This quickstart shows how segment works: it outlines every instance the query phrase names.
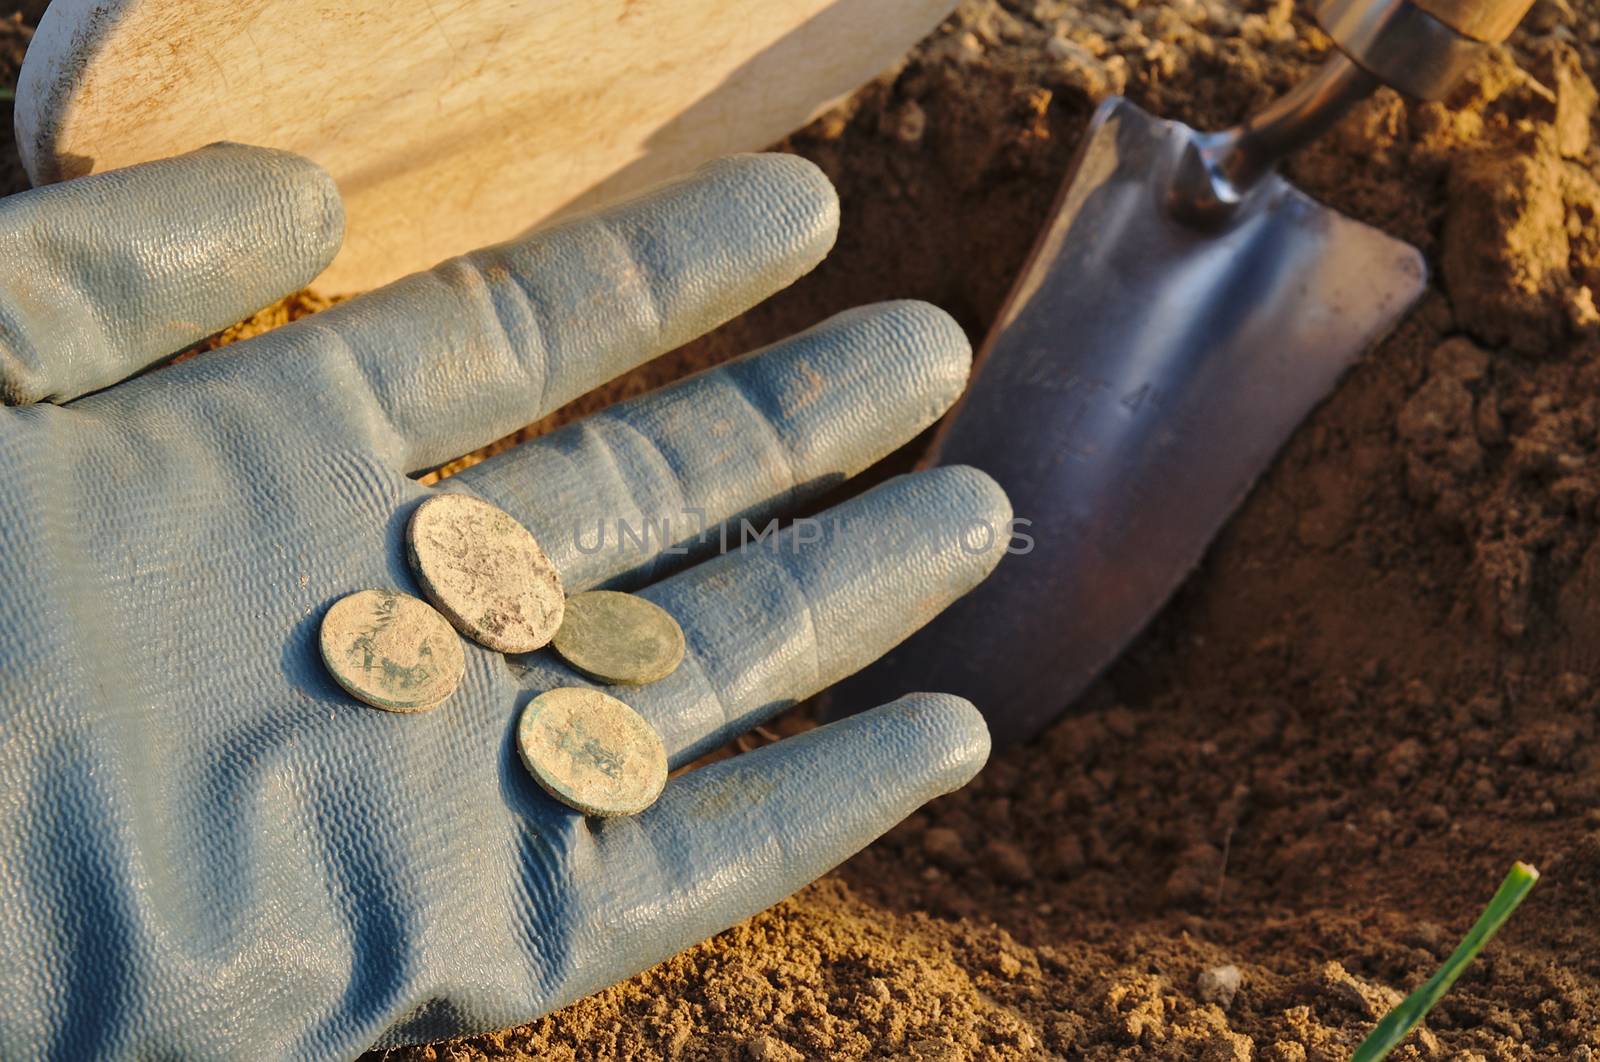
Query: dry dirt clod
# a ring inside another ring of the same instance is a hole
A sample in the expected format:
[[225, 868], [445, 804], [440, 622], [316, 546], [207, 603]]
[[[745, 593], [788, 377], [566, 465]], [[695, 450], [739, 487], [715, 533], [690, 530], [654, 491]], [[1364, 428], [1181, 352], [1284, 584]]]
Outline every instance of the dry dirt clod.
[[1184, 849], [1166, 881], [1166, 894], [1171, 903], [1188, 906], [1197, 905], [1215, 896], [1224, 869], [1221, 849], [1211, 843], [1196, 843]]
[[1306, 1062], [1308, 1056], [1305, 1047], [1296, 1041], [1286, 1040], [1278, 1040], [1271, 1044], [1263, 1053], [1263, 1062]]
[[[1450, 373], [1435, 373], [1402, 407], [1396, 425], [1400, 438], [1410, 445], [1418, 456], [1426, 458], [1441, 458], [1452, 471], [1464, 474], [1476, 468], [1480, 452], [1473, 431], [1474, 397], [1461, 377]], [[1457, 444], [1466, 444], [1472, 457], [1469, 461], [1456, 454]]]
[[1400, 993], [1386, 986], [1372, 984], [1352, 976], [1339, 962], [1329, 960], [1318, 971], [1316, 982], [1319, 989], [1327, 994], [1329, 998], [1354, 1011], [1365, 1019], [1375, 1021], [1403, 999]]
[[745, 1053], [752, 1062], [804, 1062], [804, 1055], [797, 1049], [770, 1035], [758, 1035], [745, 1042]]
[[1002, 840], [993, 840], [984, 846], [982, 857], [1001, 881], [1014, 885], [1024, 885], [1033, 881], [1034, 873], [1028, 855], [1017, 846]]
[[1551, 150], [1520, 156], [1495, 150], [1463, 153], [1452, 163], [1443, 247], [1442, 278], [1457, 318], [1480, 342], [1507, 346], [1523, 354], [1545, 358], [1558, 348], [1565, 330], [1566, 291], [1571, 282], [1566, 204], [1563, 196], [1564, 162]]
[[915, 1062], [965, 1062], [969, 1055], [960, 1046], [951, 1041], [934, 1038], [921, 1038], [909, 1044], [910, 1053]]
[[1521, 638], [1527, 629], [1532, 611], [1533, 555], [1516, 542], [1502, 541], [1481, 542], [1475, 553], [1473, 567], [1477, 582], [1477, 613], [1487, 629], [1513, 640]]
[[1081, 872], [1086, 866], [1086, 855], [1082, 841], [1075, 835], [1068, 834], [1055, 839], [1046, 856], [1046, 871], [1057, 878], [1070, 878]]
[[1484, 377], [1488, 371], [1491, 361], [1491, 355], [1465, 336], [1452, 336], [1436, 346], [1430, 352], [1428, 358], [1430, 368], [1433, 373], [1469, 384]]
[[994, 968], [999, 974], [1007, 979], [1016, 977], [1023, 971], [1023, 964], [1017, 957], [1009, 952], [1001, 951], [995, 955]]
[[961, 835], [954, 830], [946, 827], [934, 827], [924, 831], [922, 844], [924, 853], [935, 863], [948, 869], [960, 869], [970, 865], [973, 861], [973, 857]]
[[1553, 91], [1554, 103], [1551, 123], [1557, 148], [1564, 158], [1579, 160], [1586, 155], [1592, 139], [1592, 125], [1600, 95], [1584, 68], [1581, 56], [1572, 44], [1552, 37], [1535, 56], [1534, 72]]
[[1254, 1052], [1254, 1046], [1248, 1037], [1234, 1032], [1219, 1030], [1208, 1041], [1201, 1057], [1201, 1062], [1251, 1062]]

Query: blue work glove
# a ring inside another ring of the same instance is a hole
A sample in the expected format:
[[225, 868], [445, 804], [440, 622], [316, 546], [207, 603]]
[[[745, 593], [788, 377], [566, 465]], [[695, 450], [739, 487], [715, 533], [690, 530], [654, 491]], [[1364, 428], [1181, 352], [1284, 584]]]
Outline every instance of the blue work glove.
[[[0, 203], [0, 383], [13, 406], [0, 408], [0, 920], [0, 1057], [327, 1057], [519, 1024], [636, 972], [778, 900], [845, 859], [924, 801], [967, 782], [988, 754], [986, 727], [967, 702], [923, 693], [674, 779], [654, 807], [631, 819], [590, 820], [551, 800], [523, 770], [512, 741], [517, 712], [537, 691], [584, 682], [546, 651], [510, 658], [469, 643], [461, 687], [435, 711], [400, 716], [353, 703], [322, 669], [318, 625], [331, 601], [365, 586], [417, 591], [401, 545], [408, 514], [432, 491], [408, 476], [484, 444], [725, 320], [814, 267], [833, 243], [839, 208], [825, 177], [790, 156], [735, 157], [607, 212], [455, 260], [250, 341], [139, 376], [136, 370], [314, 278], [336, 251], [343, 217], [333, 184], [309, 162], [276, 152], [220, 144], [182, 157], [21, 194]], [[689, 655], [670, 678], [623, 694], [661, 733], [675, 768], [875, 659], [986, 575], [1003, 551], [1008, 502], [982, 473], [953, 467], [895, 479], [779, 536], [721, 553], [718, 524], [787, 512], [880, 458], [933, 421], [962, 391], [970, 354], [960, 329], [928, 305], [895, 302], [845, 313], [783, 343], [596, 415], [470, 468], [442, 486], [491, 500], [530, 527], [572, 591], [604, 585], [639, 587], [683, 624]], [[616, 548], [616, 526], [658, 521], [648, 549]]]

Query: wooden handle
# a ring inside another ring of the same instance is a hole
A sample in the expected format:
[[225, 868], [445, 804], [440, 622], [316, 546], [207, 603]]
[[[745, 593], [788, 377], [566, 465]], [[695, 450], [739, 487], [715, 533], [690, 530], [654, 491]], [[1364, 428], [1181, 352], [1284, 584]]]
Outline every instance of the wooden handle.
[[102, 171], [230, 140], [300, 153], [324, 167], [339, 183], [347, 223], [343, 249], [315, 286], [326, 292], [359, 292], [481, 246], [518, 237], [536, 223], [606, 203], [730, 152], [761, 150], [890, 65], [957, 5], [951, 0], [453, 0], [54, 0], [31, 42], [14, 109], [26, 166], [35, 183]]
[[1490, 43], [1499, 43], [1508, 37], [1531, 7], [1534, 0], [1412, 0], [1416, 6], [1463, 35], [1473, 39]]

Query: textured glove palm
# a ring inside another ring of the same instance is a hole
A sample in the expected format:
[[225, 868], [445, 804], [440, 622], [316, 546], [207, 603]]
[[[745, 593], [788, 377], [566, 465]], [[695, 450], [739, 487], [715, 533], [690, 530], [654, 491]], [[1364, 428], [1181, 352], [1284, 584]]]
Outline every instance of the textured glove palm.
[[[986, 758], [988, 737], [976, 712], [958, 699], [922, 694], [673, 780], [656, 806], [631, 820], [588, 820], [549, 799], [523, 771], [512, 744], [516, 713], [534, 692], [582, 681], [546, 652], [511, 658], [469, 644], [463, 685], [437, 711], [404, 717], [357, 706], [322, 671], [315, 643], [321, 614], [338, 596], [369, 585], [417, 592], [401, 549], [405, 519], [429, 491], [410, 475], [481, 445], [719, 323], [810, 269], [833, 243], [838, 206], [824, 177], [791, 156], [737, 157], [610, 211], [448, 263], [235, 347], [127, 379], [134, 371], [312, 279], [334, 254], [343, 225], [335, 189], [314, 165], [276, 152], [220, 144], [191, 155], [27, 193], [0, 203], [0, 389], [0, 644], [3, 648], [0, 869], [1, 1055], [320, 1057], [516, 1024], [620, 979], [770, 904], [842, 860], [927, 798], [963, 784]], [[1002, 548], [969, 529], [1010, 517], [999, 489], [971, 469], [943, 469], [893, 480], [784, 535], [724, 553], [715, 548], [723, 520], [763, 522], [861, 469], [931, 423], [962, 390], [970, 354], [958, 328], [932, 307], [899, 302], [846, 313], [794, 338], [503, 453], [443, 483], [505, 507], [541, 539], [571, 592], [600, 585], [637, 587], [680, 619], [689, 656], [670, 678], [625, 696], [660, 732], [676, 767], [872, 660], [984, 576]], [[619, 548], [616, 530], [655, 527], [646, 547]]]

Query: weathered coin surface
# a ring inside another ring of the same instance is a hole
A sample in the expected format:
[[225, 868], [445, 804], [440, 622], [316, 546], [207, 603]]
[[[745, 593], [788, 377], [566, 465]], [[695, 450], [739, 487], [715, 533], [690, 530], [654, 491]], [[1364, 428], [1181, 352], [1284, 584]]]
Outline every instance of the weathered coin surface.
[[637, 595], [613, 591], [589, 591], [567, 598], [563, 620], [551, 644], [571, 666], [604, 683], [637, 685], [657, 681], [672, 673], [682, 661], [685, 651], [685, 638], [681, 627], [665, 609]]
[[494, 506], [462, 494], [442, 493], [417, 506], [408, 524], [407, 545], [410, 563], [427, 598], [465, 635], [490, 648], [507, 653], [530, 652], [548, 643], [562, 622], [564, 596], [557, 571], [530, 532], [508, 514]]
[[417, 712], [432, 708], [450, 696], [463, 676], [465, 656], [460, 638], [444, 617], [426, 603], [412, 596], [380, 588], [351, 593], [333, 604], [325, 614], [320, 629], [320, 644], [323, 661], [335, 681], [355, 698], [371, 706], [398, 712]]
[[585, 814], [610, 817], [635, 814], [650, 806], [660, 794], [667, 779], [667, 759], [662, 740], [650, 725], [632, 708], [602, 691], [564, 686], [536, 696], [524, 710], [518, 725], [518, 748], [524, 764], [539, 784], [556, 799]]

